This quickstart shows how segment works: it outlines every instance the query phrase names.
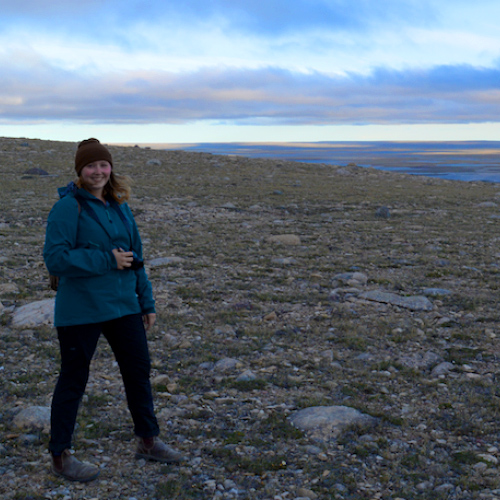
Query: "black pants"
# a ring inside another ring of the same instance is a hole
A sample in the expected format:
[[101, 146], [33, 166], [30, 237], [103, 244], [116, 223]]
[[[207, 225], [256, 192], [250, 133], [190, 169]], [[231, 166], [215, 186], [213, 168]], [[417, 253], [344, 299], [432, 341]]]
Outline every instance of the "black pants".
[[70, 447], [76, 420], [79, 404], [84, 393], [89, 374], [89, 367], [101, 333], [105, 336], [111, 347], [118, 363], [123, 380], [129, 409], [134, 423], [135, 434], [140, 437], [153, 437], [159, 434], [158, 424], [155, 416], [150, 381], [150, 371], [151, 365], [144, 326], [140, 313], [112, 320], [106, 322], [57, 328], [61, 354], [61, 370], [52, 401], [50, 451], [58, 453]]

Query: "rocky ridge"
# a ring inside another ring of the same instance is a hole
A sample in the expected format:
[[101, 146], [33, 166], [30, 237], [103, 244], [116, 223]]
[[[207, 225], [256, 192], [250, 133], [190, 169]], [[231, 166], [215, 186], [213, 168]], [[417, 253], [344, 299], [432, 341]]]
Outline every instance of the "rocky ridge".
[[21, 139], [0, 139], [0, 170], [4, 189], [0, 202], [0, 372], [1, 498], [252, 499], [451, 499], [500, 498], [498, 418], [498, 233], [500, 188], [494, 184], [457, 182], [387, 173], [353, 165], [336, 167], [140, 148], [111, 147], [117, 171], [134, 177], [134, 194], [131, 204], [143, 237], [147, 265], [157, 301], [159, 322], [150, 336], [156, 406], [165, 439], [189, 456], [187, 463], [175, 468], [134, 461], [131, 424], [117, 367], [105, 342], [99, 344], [74, 443], [77, 454], [103, 467], [98, 481], [83, 485], [67, 484], [48, 473], [47, 412], [57, 375], [58, 348], [49, 312], [53, 298], [41, 255], [46, 217], [56, 198], [56, 188], [71, 180], [75, 144]]

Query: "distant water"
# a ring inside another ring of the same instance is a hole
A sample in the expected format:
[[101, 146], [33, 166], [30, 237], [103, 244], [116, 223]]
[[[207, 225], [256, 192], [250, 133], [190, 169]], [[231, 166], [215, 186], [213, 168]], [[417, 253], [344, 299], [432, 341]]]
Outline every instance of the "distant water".
[[343, 165], [354, 163], [361, 166], [396, 172], [455, 180], [468, 181], [500, 182], [500, 141], [462, 141], [458, 142], [324, 142], [302, 143], [200, 143], [181, 148], [190, 151], [206, 152], [223, 155], [238, 155], [253, 158], [272, 158], [278, 160], [288, 160], [301, 162]]

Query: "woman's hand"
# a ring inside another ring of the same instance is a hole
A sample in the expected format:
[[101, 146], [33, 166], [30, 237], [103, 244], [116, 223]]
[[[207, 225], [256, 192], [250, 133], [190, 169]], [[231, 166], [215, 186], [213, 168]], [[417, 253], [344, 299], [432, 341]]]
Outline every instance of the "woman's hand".
[[147, 331], [154, 326], [156, 319], [156, 314], [154, 313], [143, 314], [143, 320], [145, 328], [146, 332]]
[[117, 264], [117, 269], [122, 270], [131, 267], [133, 259], [133, 251], [125, 252], [122, 248], [117, 248], [112, 250], [112, 252], [115, 257]]

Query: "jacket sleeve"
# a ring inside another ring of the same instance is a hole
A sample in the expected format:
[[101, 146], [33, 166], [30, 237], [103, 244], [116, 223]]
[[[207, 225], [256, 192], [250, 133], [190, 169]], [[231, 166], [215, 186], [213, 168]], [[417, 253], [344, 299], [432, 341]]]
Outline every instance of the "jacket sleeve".
[[80, 209], [76, 200], [68, 196], [56, 203], [49, 214], [47, 225], [45, 242], [43, 254], [46, 266], [50, 274], [61, 277], [78, 278], [102, 275], [117, 267], [116, 259], [112, 253], [90, 244], [85, 247], [77, 247], [77, 235]]
[[[143, 267], [135, 271], [137, 279], [136, 293], [140, 304], [142, 314], [155, 313], [155, 302], [153, 295], [152, 286], [148, 278], [144, 267]], [[132, 248], [141, 260], [143, 259], [142, 244], [137, 225], [128, 205], [124, 204], [122, 206], [127, 216], [132, 223], [132, 232], [131, 236], [132, 240]]]

